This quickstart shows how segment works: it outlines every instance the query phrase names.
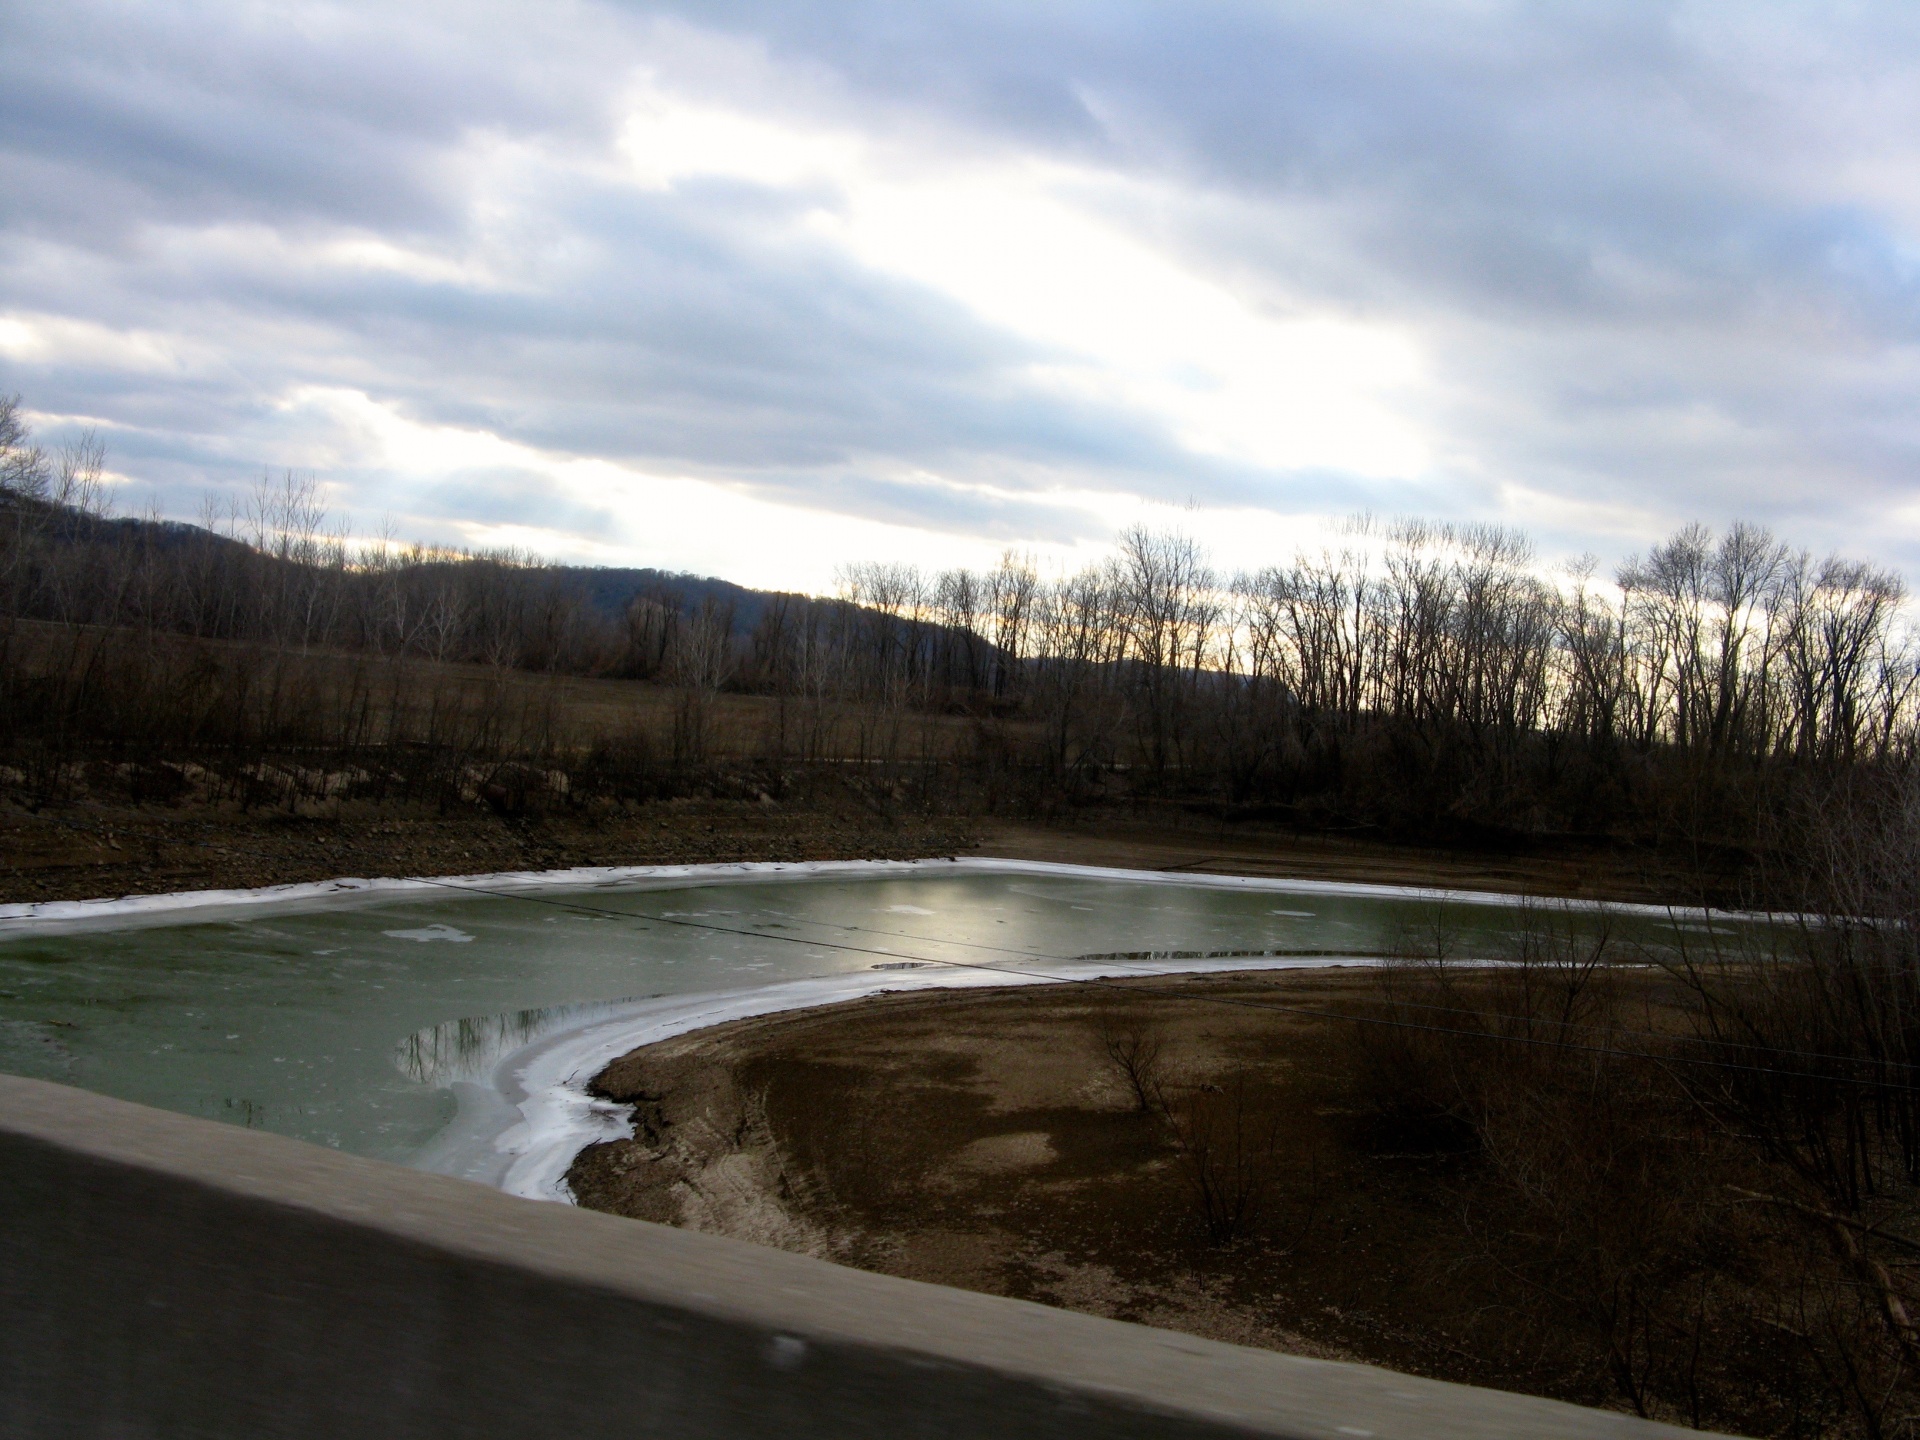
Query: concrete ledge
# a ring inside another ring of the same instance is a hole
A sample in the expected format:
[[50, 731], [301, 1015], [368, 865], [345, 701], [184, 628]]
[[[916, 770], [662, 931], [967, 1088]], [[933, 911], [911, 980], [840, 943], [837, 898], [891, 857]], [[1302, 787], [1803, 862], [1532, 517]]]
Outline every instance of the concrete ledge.
[[478, 1437], [889, 1437], [1377, 1437], [1381, 1440], [1601, 1440], [1695, 1434], [1616, 1415], [1347, 1365], [1275, 1355], [1011, 1301], [880, 1277], [745, 1244], [505, 1196], [485, 1188], [30, 1080], [0, 1076], [0, 1428], [8, 1436]]

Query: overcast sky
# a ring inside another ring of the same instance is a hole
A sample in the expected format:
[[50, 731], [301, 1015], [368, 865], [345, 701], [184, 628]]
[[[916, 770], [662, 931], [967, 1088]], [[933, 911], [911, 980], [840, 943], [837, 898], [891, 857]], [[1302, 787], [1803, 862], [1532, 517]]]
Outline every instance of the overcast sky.
[[1101, 552], [1118, 524], [1142, 517], [1198, 532], [1228, 566], [1284, 558], [1320, 519], [1365, 511], [1523, 524], [1552, 556], [1592, 551], [1609, 564], [1686, 520], [1756, 519], [1816, 551], [1834, 547], [1920, 570], [1920, 5], [1868, 4], [1250, 3], [1003, 0], [654, 5], [518, 0], [357, 3], [11, 0], [0, 19], [0, 389], [21, 392], [45, 440], [91, 424], [103, 432], [124, 507], [192, 517], [205, 491], [240, 491], [267, 467], [312, 472], [351, 528], [820, 589], [846, 559], [983, 563], [1011, 544], [1066, 562]]

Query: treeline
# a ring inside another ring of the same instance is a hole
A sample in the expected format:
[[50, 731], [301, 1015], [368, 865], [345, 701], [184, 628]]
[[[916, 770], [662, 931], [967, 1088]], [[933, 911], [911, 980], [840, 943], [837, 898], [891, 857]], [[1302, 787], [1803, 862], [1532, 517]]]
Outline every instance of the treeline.
[[[1190, 539], [1138, 529], [1125, 533], [1112, 560], [1053, 581], [1012, 559], [985, 577], [956, 571], [925, 578], [907, 567], [855, 566], [843, 580], [860, 632], [840, 662], [841, 685], [874, 704], [924, 709], [959, 705], [1028, 722], [1017, 741], [1000, 737], [1040, 803], [1116, 793], [1197, 799], [1323, 826], [1371, 826], [1444, 838], [1477, 830], [1612, 833], [1750, 848], [1807, 791], [1910, 758], [1919, 671], [1899, 577], [1864, 563], [1797, 552], [1754, 526], [1686, 527], [1600, 584], [1588, 569], [1551, 577], [1523, 536], [1504, 529], [1405, 523], [1349, 525], [1337, 547], [1250, 574], [1220, 575]], [[785, 647], [800, 654], [817, 645], [808, 616]]]
[[1565, 831], [1752, 848], [1806, 790], [1910, 757], [1918, 673], [1900, 578], [1871, 564], [1797, 551], [1754, 526], [1683, 529], [1604, 580], [1587, 569], [1550, 574], [1523, 535], [1490, 526], [1352, 523], [1327, 547], [1254, 573], [1222, 574], [1190, 538], [1130, 529], [1109, 561], [1057, 577], [1012, 553], [988, 573], [866, 563], [845, 569], [835, 598], [756, 595], [755, 614], [662, 585], [611, 605], [579, 572], [517, 556], [350, 543], [330, 528], [313, 486], [288, 478], [196, 527], [108, 516], [100, 447], [89, 439], [51, 457], [33, 448], [13, 402], [2, 403], [0, 425], [0, 744], [443, 744], [502, 754], [574, 743], [554, 730], [552, 684], [571, 676], [652, 680], [675, 692], [672, 725], [649, 742], [681, 764], [713, 757], [717, 697], [730, 692], [769, 697], [752, 749], [776, 765], [852, 759], [894, 766], [948, 800], [1047, 809], [1105, 800], [1195, 804], [1296, 822], [1437, 838]]
[[[66, 625], [124, 627], [295, 651], [342, 650], [546, 672], [652, 678], [669, 662], [673, 616], [684, 601], [684, 587], [663, 576], [611, 604], [592, 574], [511, 551], [470, 552], [430, 546], [356, 545], [327, 529], [328, 517], [310, 479], [264, 480], [241, 505], [209, 508], [198, 526], [153, 519], [113, 519], [107, 512], [98, 447], [83, 447], [80, 459], [15, 452], [1, 473], [0, 577], [8, 617]], [[684, 577], [694, 587], [715, 591], [734, 588]]]
[[[333, 528], [311, 479], [264, 479], [242, 502], [207, 506], [199, 524], [112, 516], [102, 447], [90, 436], [52, 456], [33, 446], [16, 400], [0, 397], [0, 743], [22, 760], [55, 761], [73, 750], [424, 746], [478, 759], [549, 758], [584, 738], [562, 722], [565, 678], [593, 676], [656, 680], [695, 674], [693, 646], [717, 630], [731, 636], [739, 610], [754, 618], [772, 597], [714, 581], [639, 571], [586, 571], [507, 551], [477, 553], [381, 541], [357, 546]], [[611, 738], [645, 747], [646, 737], [614, 725]]]

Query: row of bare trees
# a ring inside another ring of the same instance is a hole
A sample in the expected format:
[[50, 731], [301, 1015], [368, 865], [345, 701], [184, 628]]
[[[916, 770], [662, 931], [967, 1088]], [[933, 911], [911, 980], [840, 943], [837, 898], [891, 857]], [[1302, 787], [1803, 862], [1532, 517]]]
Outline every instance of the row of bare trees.
[[1191, 538], [1137, 528], [1123, 534], [1113, 559], [1051, 580], [1015, 555], [985, 575], [866, 564], [843, 572], [840, 608], [811, 606], [756, 637], [752, 682], [786, 693], [853, 698], [893, 721], [884, 744], [913, 743], [912, 717], [959, 710], [979, 717], [996, 754], [1011, 746], [1043, 801], [1123, 791], [1285, 809], [1322, 824], [1484, 824], [1538, 830], [1638, 829], [1745, 844], [1798, 781], [1906, 760], [1916, 720], [1916, 655], [1899, 577], [1863, 563], [1796, 552], [1755, 526], [1686, 527], [1598, 584], [1589, 565], [1556, 575], [1509, 529], [1406, 523], [1349, 525], [1337, 545], [1250, 574], [1220, 575]]
[[[1333, 826], [1629, 833], [1749, 846], [1803, 780], [1905, 761], [1914, 733], [1917, 664], [1899, 577], [1859, 561], [1798, 552], [1754, 526], [1686, 527], [1602, 581], [1591, 566], [1551, 572], [1521, 535], [1499, 527], [1357, 522], [1283, 564], [1228, 576], [1187, 536], [1132, 528], [1103, 563], [1052, 577], [1015, 553], [985, 573], [883, 564], [847, 566], [835, 597], [759, 596], [753, 616], [664, 587], [607, 598], [584, 572], [513, 555], [352, 544], [330, 525], [313, 482], [284, 476], [193, 526], [110, 517], [97, 440], [43, 455], [8, 400], [0, 418], [0, 741], [55, 735], [192, 743], [250, 730], [265, 740], [329, 726], [360, 743], [445, 739], [448, 712], [470, 731], [476, 711], [446, 667], [476, 667], [498, 700], [530, 693], [508, 678], [613, 676], [673, 687], [672, 754], [692, 762], [712, 757], [717, 699], [725, 691], [768, 696], [763, 751], [779, 763], [859, 760], [974, 777], [976, 798], [1048, 808], [1106, 797], [1204, 802]], [[525, 726], [500, 722], [496, 703], [485, 744], [524, 744]], [[331, 699], [317, 700], [314, 657], [325, 657]]]
[[[1586, 745], [1673, 749], [1703, 760], [1847, 762], [1896, 750], [1910, 726], [1916, 674], [1899, 577], [1866, 564], [1793, 551], [1759, 528], [1737, 524], [1721, 535], [1691, 525], [1621, 568], [1614, 586], [1593, 585], [1590, 569], [1555, 584], [1521, 534], [1499, 528], [1411, 523], [1349, 526], [1349, 545], [1231, 578], [1215, 572], [1190, 538], [1138, 529], [1125, 532], [1114, 560], [1047, 584], [1015, 557], [984, 577], [953, 570], [927, 580], [904, 566], [852, 566], [842, 590], [867, 611], [905, 624], [869, 624], [866, 652], [847, 668], [878, 699], [890, 688], [930, 699], [986, 690], [1055, 716], [1054, 743], [1063, 766], [1092, 751], [1166, 772], [1228, 755], [1255, 771], [1282, 734], [1352, 733], [1391, 718], [1422, 732], [1461, 730], [1498, 749], [1547, 733]], [[970, 602], [982, 594], [996, 601], [984, 614]], [[1252, 721], [1259, 738], [1233, 733]]]
[[91, 435], [51, 456], [32, 444], [16, 400], [0, 396], [0, 746], [47, 748], [319, 745], [347, 749], [409, 743], [494, 755], [553, 750], [567, 676], [714, 677], [718, 669], [693, 663], [691, 642], [714, 628], [685, 625], [672, 596], [635, 595], [624, 609], [597, 604], [582, 574], [510, 552], [471, 553], [377, 541], [356, 546], [332, 526], [314, 481], [293, 475], [265, 479], [241, 501], [207, 505], [198, 525], [113, 516], [101, 445]]

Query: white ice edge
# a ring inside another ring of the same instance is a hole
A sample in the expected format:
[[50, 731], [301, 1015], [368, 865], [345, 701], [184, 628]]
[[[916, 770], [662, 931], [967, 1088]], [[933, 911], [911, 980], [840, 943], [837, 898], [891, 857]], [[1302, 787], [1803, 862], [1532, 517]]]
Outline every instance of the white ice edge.
[[[1377, 960], [1333, 954], [1309, 957], [1154, 960], [1151, 969], [1109, 961], [1050, 965], [1045, 972], [1020, 974], [999, 970], [864, 971], [725, 992], [630, 1002], [505, 1055], [484, 1082], [456, 1081], [457, 1115], [413, 1165], [486, 1183], [527, 1198], [571, 1202], [563, 1177], [582, 1147], [631, 1134], [629, 1108], [594, 1098], [585, 1087], [607, 1064], [636, 1048], [731, 1020], [852, 1000], [883, 992], [1053, 983], [1118, 976], [1375, 964]], [[1084, 879], [1308, 896], [1392, 899], [1508, 907], [1547, 904], [1614, 913], [1690, 919], [1780, 920], [1762, 913], [1525, 896], [1510, 893], [1311, 879], [1136, 870], [990, 857], [900, 861], [771, 862], [576, 868], [431, 878], [348, 878], [306, 884], [103, 899], [0, 904], [0, 937], [201, 921], [234, 912], [253, 914], [452, 893], [507, 895], [544, 891], [634, 890], [811, 877], [872, 877], [972, 873]]]
[[351, 878], [249, 889], [204, 890], [74, 901], [0, 903], [0, 935], [151, 923], [189, 923], [224, 910], [291, 909], [461, 891], [479, 894], [608, 888], [639, 889], [810, 876], [875, 876], [965, 872], [1034, 875], [1302, 895], [1423, 900], [1428, 902], [1507, 906], [1552, 905], [1607, 912], [1679, 918], [1792, 921], [1801, 917], [1762, 912], [1534, 896], [1502, 892], [1281, 877], [1259, 877], [1180, 871], [1148, 871], [989, 857], [943, 859], [736, 863], [574, 868], [441, 877]]
[[851, 1001], [886, 992], [1082, 982], [1104, 977], [1376, 965], [1378, 959], [1332, 955], [1278, 959], [1240, 958], [1156, 963], [1152, 970], [1099, 964], [1057, 966], [1046, 973], [990, 971], [859, 972], [785, 982], [752, 989], [638, 1001], [575, 1028], [545, 1036], [502, 1057], [485, 1082], [454, 1085], [460, 1111], [431, 1146], [412, 1162], [415, 1167], [490, 1185], [522, 1198], [573, 1204], [564, 1176], [587, 1145], [631, 1137], [631, 1107], [593, 1097], [586, 1087], [608, 1065], [636, 1048], [736, 1020]]

